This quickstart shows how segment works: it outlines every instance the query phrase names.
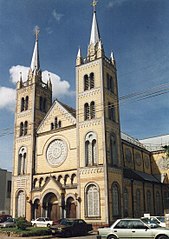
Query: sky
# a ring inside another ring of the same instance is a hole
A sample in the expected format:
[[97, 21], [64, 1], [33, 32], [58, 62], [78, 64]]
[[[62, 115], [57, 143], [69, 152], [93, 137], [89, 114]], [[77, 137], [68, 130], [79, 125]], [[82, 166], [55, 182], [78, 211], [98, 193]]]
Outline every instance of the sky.
[[[14, 114], [15, 110], [15, 88], [21, 72], [24, 80], [26, 80], [31, 61], [35, 40], [34, 30], [35, 26], [39, 26], [40, 30], [39, 39], [40, 67], [43, 73], [44, 82], [50, 73], [53, 86], [53, 100], [57, 98], [63, 102], [75, 108], [75, 61], [79, 46], [84, 57], [86, 57], [90, 36], [93, 9], [91, 5], [92, 0], [0, 0], [0, 168], [6, 169], [12, 172]], [[120, 103], [120, 111], [121, 131], [137, 139], [142, 139], [154, 136], [169, 134], [169, 32], [169, 0], [98, 0], [97, 9], [97, 18], [101, 37], [106, 55], [108, 58], [113, 50], [116, 61], [118, 84]]]

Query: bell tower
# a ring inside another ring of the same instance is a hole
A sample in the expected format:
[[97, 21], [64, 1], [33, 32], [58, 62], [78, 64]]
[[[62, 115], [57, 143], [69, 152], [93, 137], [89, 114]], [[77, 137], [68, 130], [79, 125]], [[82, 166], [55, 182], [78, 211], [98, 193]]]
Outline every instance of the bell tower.
[[[93, 0], [93, 14], [90, 38], [86, 57], [82, 57], [81, 49], [78, 50], [76, 61], [76, 91], [77, 127], [77, 143], [78, 141], [77, 151], [79, 183], [79, 195], [82, 200], [80, 205], [81, 209], [81, 213], [80, 217], [92, 222], [92, 220], [98, 221], [98, 223], [108, 224], [116, 216], [114, 212], [112, 196], [112, 190], [113, 184], [118, 185], [118, 190], [121, 191], [120, 185], [122, 185], [121, 155], [120, 126], [119, 114], [118, 93], [116, 63], [112, 52], [109, 58], [105, 56], [103, 44], [100, 35], [96, 14], [96, 7], [97, 1]], [[117, 215], [120, 216], [120, 207]]]
[[39, 53], [39, 44], [38, 39], [39, 33], [39, 29], [37, 26], [35, 29], [35, 34], [36, 38], [30, 67], [27, 79], [24, 83], [20, 72], [20, 79], [17, 84], [16, 89], [16, 109], [15, 113], [14, 138], [14, 144], [13, 167], [13, 175], [11, 207], [11, 212], [13, 217], [26, 216], [29, 221], [31, 218], [31, 202], [32, 176], [35, 170], [35, 166], [36, 136], [36, 131], [40, 123], [45, 116], [47, 112], [51, 106], [52, 102], [52, 85], [50, 79], [45, 84], [42, 80], [42, 73], [40, 68]]

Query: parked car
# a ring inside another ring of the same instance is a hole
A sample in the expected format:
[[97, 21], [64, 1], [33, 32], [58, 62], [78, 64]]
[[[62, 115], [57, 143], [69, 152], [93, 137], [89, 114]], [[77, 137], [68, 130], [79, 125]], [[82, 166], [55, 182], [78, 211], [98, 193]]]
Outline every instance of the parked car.
[[98, 231], [97, 239], [120, 239], [124, 238], [126, 239], [130, 238], [135, 239], [141, 238], [158, 239], [168, 239], [169, 237], [169, 230], [165, 229], [167, 228], [160, 227], [159, 228], [157, 224], [157, 228], [151, 228], [140, 219], [118, 219], [111, 227], [105, 228], [99, 228]]
[[73, 236], [86, 235], [88, 232], [93, 230], [92, 225], [85, 222], [84, 220], [80, 219], [69, 219], [64, 218], [66, 219], [62, 219], [59, 224], [51, 226], [50, 228], [53, 235], [58, 235], [62, 236], [67, 237]]
[[16, 219], [14, 218], [8, 218], [5, 222], [1, 222], [0, 224], [0, 228], [14, 227], [16, 226]]
[[8, 218], [12, 218], [12, 216], [7, 214], [1, 214], [0, 217], [0, 223], [5, 222]]
[[143, 217], [141, 217], [141, 220], [145, 223], [152, 228], [160, 227], [160, 226], [156, 221], [155, 222], [153, 218]]
[[164, 216], [150, 216], [150, 218], [153, 218], [155, 222], [161, 226], [162, 227], [166, 227], [165, 218]]
[[39, 217], [39, 218], [31, 220], [32, 226], [37, 227], [51, 227], [49, 226], [53, 225], [53, 221], [46, 217]]

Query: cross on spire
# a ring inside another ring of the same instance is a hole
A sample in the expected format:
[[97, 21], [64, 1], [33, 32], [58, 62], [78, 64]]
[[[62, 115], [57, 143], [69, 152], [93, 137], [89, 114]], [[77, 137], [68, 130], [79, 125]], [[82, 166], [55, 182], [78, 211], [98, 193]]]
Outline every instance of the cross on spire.
[[93, 1], [91, 5], [93, 6], [93, 11], [96, 12], [96, 6], [98, 2], [97, 0], [93, 0]]
[[38, 37], [40, 30], [41, 29], [37, 26], [35, 26], [34, 31], [36, 37], [36, 41], [38, 41]]

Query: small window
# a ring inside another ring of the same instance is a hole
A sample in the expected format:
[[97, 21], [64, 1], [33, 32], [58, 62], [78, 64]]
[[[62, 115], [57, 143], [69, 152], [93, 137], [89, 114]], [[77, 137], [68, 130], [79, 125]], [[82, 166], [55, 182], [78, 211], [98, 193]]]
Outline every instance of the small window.
[[94, 73], [90, 73], [90, 89], [93, 89], [94, 87]]
[[88, 75], [84, 75], [84, 91], [89, 89], [89, 80]]
[[84, 108], [84, 120], [88, 120], [89, 118], [89, 104], [87, 103], [85, 103]]

